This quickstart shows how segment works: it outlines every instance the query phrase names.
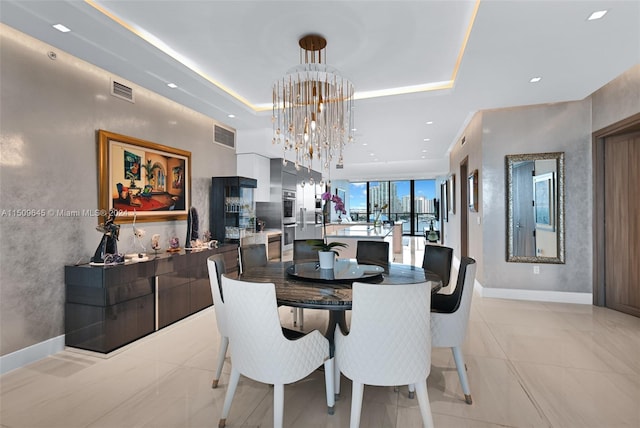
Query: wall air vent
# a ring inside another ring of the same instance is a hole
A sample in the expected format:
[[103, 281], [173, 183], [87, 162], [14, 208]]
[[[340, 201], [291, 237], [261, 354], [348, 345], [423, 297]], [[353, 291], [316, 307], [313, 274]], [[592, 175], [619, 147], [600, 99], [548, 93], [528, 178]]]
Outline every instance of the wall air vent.
[[120, 82], [111, 79], [111, 95], [125, 100], [130, 102], [135, 103], [135, 99], [133, 91], [133, 88]]
[[232, 131], [217, 125], [214, 125], [214, 141], [225, 146], [230, 148], [235, 149], [235, 133]]

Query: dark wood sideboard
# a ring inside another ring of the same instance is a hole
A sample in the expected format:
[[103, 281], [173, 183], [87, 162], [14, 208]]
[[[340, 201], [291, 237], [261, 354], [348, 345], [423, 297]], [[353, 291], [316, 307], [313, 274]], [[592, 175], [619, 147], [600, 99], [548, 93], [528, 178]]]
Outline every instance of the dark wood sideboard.
[[174, 253], [161, 253], [156, 256], [150, 255], [149, 261], [105, 267], [83, 265], [65, 266], [66, 301], [65, 310], [65, 345], [102, 353], [109, 353], [116, 349], [212, 305], [212, 299], [206, 261], [209, 256], [220, 252], [224, 255], [227, 272], [232, 275], [238, 273], [238, 257], [237, 244], [225, 244], [216, 249]]

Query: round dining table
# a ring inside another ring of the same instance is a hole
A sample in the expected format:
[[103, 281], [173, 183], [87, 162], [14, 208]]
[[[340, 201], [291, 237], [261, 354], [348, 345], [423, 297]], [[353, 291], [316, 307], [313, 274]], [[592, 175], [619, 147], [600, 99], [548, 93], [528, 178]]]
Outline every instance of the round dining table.
[[[291, 261], [285, 262], [270, 262], [266, 265], [248, 268], [239, 275], [239, 279], [246, 281], [271, 283], [275, 283], [276, 298], [279, 305], [304, 308], [329, 310], [329, 320], [324, 335], [329, 341], [333, 355], [333, 336], [338, 324], [343, 332], [349, 332], [344, 311], [352, 309], [352, 282], [377, 283], [386, 286], [399, 286], [412, 283], [430, 282], [432, 294], [441, 289], [442, 281], [437, 274], [416, 266], [394, 263], [389, 263], [386, 267], [358, 264], [355, 259], [337, 259], [334, 269], [320, 269], [318, 262], [295, 263]], [[380, 313], [384, 317], [384, 307], [380, 307]]]

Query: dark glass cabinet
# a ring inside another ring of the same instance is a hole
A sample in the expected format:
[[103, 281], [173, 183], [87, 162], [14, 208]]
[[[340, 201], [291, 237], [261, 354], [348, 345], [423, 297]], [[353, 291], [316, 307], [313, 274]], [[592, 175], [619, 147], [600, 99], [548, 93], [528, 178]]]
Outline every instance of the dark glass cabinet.
[[247, 232], [255, 232], [255, 204], [254, 193], [257, 186], [257, 180], [250, 178], [235, 176], [231, 177], [213, 177], [210, 204], [210, 227], [212, 238], [222, 242], [238, 242]]
[[66, 301], [65, 310], [65, 345], [102, 353], [107, 353], [212, 305], [212, 300], [206, 260], [212, 254], [223, 253], [228, 274], [236, 277], [238, 270], [238, 256], [237, 245], [229, 244], [216, 249], [209, 249], [200, 251], [160, 254], [151, 260], [144, 262], [104, 267], [86, 265], [65, 266]]

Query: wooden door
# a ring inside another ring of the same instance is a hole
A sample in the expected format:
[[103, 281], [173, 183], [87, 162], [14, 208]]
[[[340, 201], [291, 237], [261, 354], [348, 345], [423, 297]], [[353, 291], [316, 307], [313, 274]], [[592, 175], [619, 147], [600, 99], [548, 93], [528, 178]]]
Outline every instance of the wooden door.
[[604, 184], [605, 202], [604, 211], [605, 223], [604, 227], [605, 239], [605, 306], [640, 317], [640, 166], [640, 132], [628, 134], [606, 138], [604, 146]]
[[534, 161], [526, 161], [513, 166], [513, 176], [514, 188], [512, 192], [514, 212], [513, 211], [514, 235], [514, 254], [518, 256], [529, 257], [536, 257], [536, 243], [534, 237], [535, 226], [534, 209], [532, 204], [533, 198], [533, 183], [532, 179], [534, 170]]

